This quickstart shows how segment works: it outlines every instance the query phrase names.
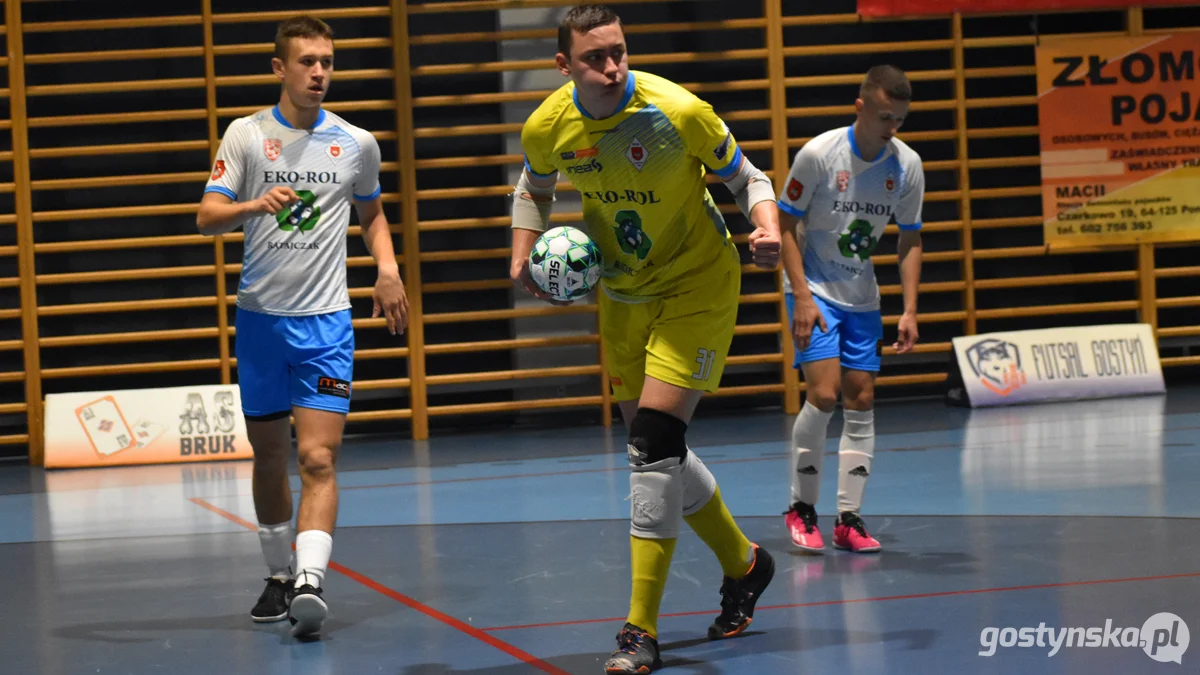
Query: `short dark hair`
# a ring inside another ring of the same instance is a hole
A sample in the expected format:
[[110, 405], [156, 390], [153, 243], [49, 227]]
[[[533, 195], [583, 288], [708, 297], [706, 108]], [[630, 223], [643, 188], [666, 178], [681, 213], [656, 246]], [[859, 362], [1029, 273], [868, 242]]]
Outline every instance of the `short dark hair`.
[[608, 6], [600, 4], [585, 4], [571, 8], [561, 22], [558, 29], [558, 51], [569, 57], [573, 39], [574, 32], [585, 34], [595, 28], [615, 23], [622, 27], [621, 18]]
[[882, 89], [890, 99], [901, 101], [910, 101], [912, 97], [912, 90], [910, 82], [902, 70], [892, 65], [878, 65], [869, 69], [860, 88], [859, 97], [865, 99], [878, 89]]
[[286, 61], [288, 44], [292, 38], [325, 38], [333, 41], [333, 32], [329, 25], [317, 18], [305, 14], [287, 19], [278, 26], [275, 41], [275, 57]]

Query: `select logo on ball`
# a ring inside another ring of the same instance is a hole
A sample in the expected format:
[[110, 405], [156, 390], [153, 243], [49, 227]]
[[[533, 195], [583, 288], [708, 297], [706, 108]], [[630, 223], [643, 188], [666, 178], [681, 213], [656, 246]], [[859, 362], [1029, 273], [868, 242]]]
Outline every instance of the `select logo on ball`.
[[536, 285], [555, 300], [570, 301], [584, 296], [599, 282], [601, 269], [601, 256], [598, 246], [582, 231], [574, 227], [564, 226], [552, 229], [541, 235], [535, 242], [529, 258], [531, 276]]

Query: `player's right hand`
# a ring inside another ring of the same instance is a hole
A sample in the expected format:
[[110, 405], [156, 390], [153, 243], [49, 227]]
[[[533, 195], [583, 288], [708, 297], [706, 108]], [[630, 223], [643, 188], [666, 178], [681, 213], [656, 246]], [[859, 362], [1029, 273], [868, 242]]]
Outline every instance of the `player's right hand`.
[[261, 213], [266, 213], [274, 215], [280, 211], [285, 209], [287, 205], [299, 200], [299, 196], [290, 187], [282, 186], [276, 186], [261, 197], [253, 202], [253, 211]]
[[805, 300], [797, 298], [794, 310], [794, 315], [792, 328], [796, 348], [802, 351], [808, 348], [810, 344], [814, 326], [819, 326], [822, 333], [827, 332], [827, 326], [819, 307], [810, 296]]
[[557, 306], [563, 306], [570, 305], [570, 302], [557, 300], [537, 286], [533, 279], [529, 269], [529, 260], [523, 257], [513, 263], [510, 269], [510, 277], [516, 286], [528, 294]]

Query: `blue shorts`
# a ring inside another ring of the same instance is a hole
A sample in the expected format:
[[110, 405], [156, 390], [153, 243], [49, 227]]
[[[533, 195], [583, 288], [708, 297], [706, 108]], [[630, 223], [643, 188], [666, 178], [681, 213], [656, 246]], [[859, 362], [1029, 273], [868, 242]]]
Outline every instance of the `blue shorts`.
[[[844, 368], [868, 372], [879, 372], [881, 363], [882, 318], [880, 310], [855, 312], [844, 309], [826, 301], [819, 296], [813, 295], [814, 300], [821, 312], [829, 331], [822, 332], [819, 325], [814, 326], [811, 342], [806, 350], [796, 350], [794, 367], [799, 368], [805, 363], [840, 357], [841, 364]], [[790, 292], [786, 297], [790, 328], [794, 315], [795, 297]]]
[[289, 414], [293, 406], [343, 413], [349, 412], [353, 368], [354, 338], [350, 310], [311, 316], [275, 316], [245, 310], [239, 307], [236, 316], [236, 351], [238, 380], [244, 417], [251, 420], [278, 419]]

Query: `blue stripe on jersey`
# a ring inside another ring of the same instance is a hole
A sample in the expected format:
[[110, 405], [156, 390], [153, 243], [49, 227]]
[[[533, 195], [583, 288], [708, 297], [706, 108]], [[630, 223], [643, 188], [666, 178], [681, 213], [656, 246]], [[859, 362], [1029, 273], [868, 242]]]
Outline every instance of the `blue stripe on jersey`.
[[362, 196], [355, 194], [354, 197], [356, 200], [363, 201], [371, 201], [379, 197], [381, 193], [381, 185], [380, 187], [376, 187], [375, 191], [370, 195], [366, 196]]
[[[277, 122], [289, 129], [295, 129], [283, 116], [277, 104], [272, 110], [273, 115]], [[314, 129], [320, 126], [325, 121], [326, 115], [323, 108], [319, 110], [318, 118], [312, 128]]]
[[554, 171], [547, 174], [542, 174], [537, 172], [533, 170], [528, 160], [527, 156], [525, 156], [524, 161], [524, 165], [526, 170], [532, 175], [539, 178], [548, 178], [553, 176], [558, 172]]
[[205, 188], [204, 193], [219, 193], [224, 195], [235, 201], [237, 200], [237, 194], [223, 186], [216, 185]]
[[[613, 115], [620, 113], [628, 104], [632, 98], [635, 91], [635, 78], [634, 73], [630, 72], [627, 75], [627, 81], [623, 97], [613, 113]], [[595, 119], [592, 115], [587, 112], [581, 104], [578, 95], [578, 86], [572, 92], [573, 101], [578, 111], [585, 117], [589, 119]]]
[[798, 218], [803, 218], [806, 216], [806, 212], [798, 209], [786, 203], [779, 201], [777, 204], [778, 208], [789, 214]]
[[855, 125], [851, 125], [848, 129], [848, 135], [849, 141], [853, 154], [859, 158], [865, 161], [875, 162], [880, 158], [887, 149], [887, 144], [882, 148], [877, 156], [871, 160], [866, 160], [862, 156], [855, 139], [854, 130]]
[[743, 157], [740, 147], [735, 148], [735, 155], [729, 164], [723, 169], [715, 171], [718, 176], [724, 180], [729, 180], [740, 168]]

